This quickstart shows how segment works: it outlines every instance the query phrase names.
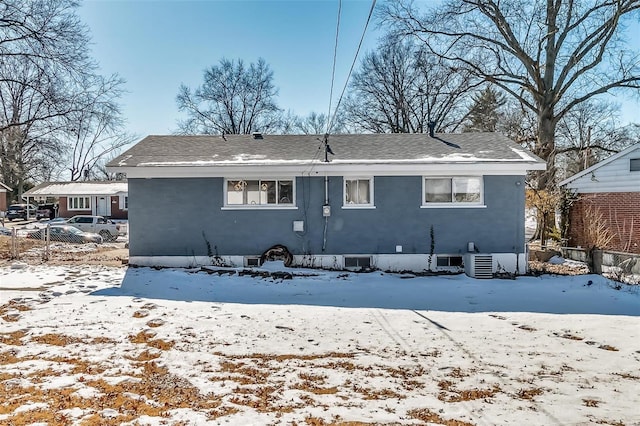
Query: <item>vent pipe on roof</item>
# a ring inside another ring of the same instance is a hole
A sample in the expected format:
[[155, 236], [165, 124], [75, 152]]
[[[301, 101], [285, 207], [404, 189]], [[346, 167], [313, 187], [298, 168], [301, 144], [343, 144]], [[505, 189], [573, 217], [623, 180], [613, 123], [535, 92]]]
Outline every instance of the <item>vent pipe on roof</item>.
[[254, 132], [252, 133], [253, 139], [263, 139], [263, 134], [260, 132]]
[[429, 134], [431, 138], [435, 137], [435, 132], [436, 122], [431, 120], [427, 123], [429, 130]]

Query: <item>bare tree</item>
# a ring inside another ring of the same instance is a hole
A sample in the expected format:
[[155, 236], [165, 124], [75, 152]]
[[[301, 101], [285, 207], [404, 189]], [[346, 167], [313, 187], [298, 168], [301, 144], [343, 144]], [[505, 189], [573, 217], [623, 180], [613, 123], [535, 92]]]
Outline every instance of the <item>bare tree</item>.
[[179, 89], [177, 100], [179, 110], [187, 114], [187, 118], [179, 123], [179, 132], [187, 134], [248, 134], [254, 131], [262, 131], [278, 125], [278, 108], [275, 102], [277, 91], [273, 83], [273, 72], [261, 57], [257, 63], [252, 63], [247, 67], [242, 60], [232, 60], [222, 59], [219, 65], [213, 66], [205, 71], [202, 85], [193, 90], [183, 84]]
[[60, 146], [56, 144], [52, 135], [60, 125], [61, 114], [52, 114], [51, 99], [59, 99], [59, 105], [67, 104], [67, 98], [61, 90], [61, 86], [42, 70], [34, 67], [30, 61], [24, 57], [4, 58], [0, 66], [0, 75], [11, 76], [0, 81], [0, 123], [4, 123], [4, 128], [0, 132], [0, 179], [17, 191], [18, 198], [20, 198], [25, 181], [38, 176], [39, 172], [47, 172], [58, 159], [61, 152]]
[[618, 119], [619, 115], [619, 107], [610, 103], [593, 99], [576, 106], [559, 120], [556, 133], [556, 150], [566, 178], [571, 176], [591, 166], [614, 153], [615, 153], [640, 140], [639, 136], [638, 127], [633, 125], [621, 126]]
[[102, 175], [98, 169], [94, 170], [105, 158], [111, 156], [127, 145], [133, 142], [135, 136], [128, 134], [124, 131], [124, 122], [117, 102], [122, 93], [123, 79], [115, 74], [107, 78], [96, 76], [86, 82], [80, 102], [85, 105], [83, 109], [67, 116], [67, 126], [60, 134], [61, 144], [66, 145], [70, 160], [67, 164], [70, 175], [70, 180], [75, 181], [81, 179], [94, 178]]
[[[63, 81], [73, 81], [93, 72], [96, 65], [90, 60], [88, 47], [89, 39], [88, 30], [80, 21], [75, 12], [79, 3], [75, 0], [3, 0], [0, 4], [0, 63], [2, 67], [0, 75], [0, 85], [24, 84], [29, 86], [29, 90], [39, 93], [42, 101], [38, 115], [23, 114], [19, 116], [13, 114], [13, 121], [0, 121], [0, 132], [10, 127], [27, 125], [32, 122], [46, 120], [63, 116], [68, 112], [72, 105], [58, 92], [52, 92], [53, 87], [60, 88], [64, 85]], [[28, 70], [31, 76], [28, 80], [23, 79], [24, 70]]]
[[637, 52], [626, 48], [624, 34], [625, 24], [629, 19], [637, 18], [640, 0], [567, 0], [517, 0], [500, 2], [492, 0], [448, 0], [422, 14], [407, 0], [387, 3], [384, 17], [394, 23], [399, 33], [418, 37], [430, 52], [499, 87], [535, 114], [537, 121], [537, 139], [534, 152], [547, 161], [547, 170], [537, 175], [537, 188], [551, 187], [555, 184], [556, 128], [560, 120], [578, 105], [602, 94], [618, 89], [640, 89], [640, 57]]
[[464, 116], [464, 101], [474, 84], [468, 72], [453, 69], [444, 61], [426, 51], [410, 41], [401, 41], [389, 36], [382, 41], [377, 50], [366, 54], [361, 63], [360, 68], [353, 76], [348, 97], [344, 107], [345, 119], [348, 123], [362, 131], [378, 133], [423, 133], [429, 130], [428, 124], [431, 120], [436, 123], [438, 131], [453, 131], [460, 125]]
[[59, 136], [66, 130], [77, 126], [71, 122], [84, 112], [93, 111], [91, 96], [98, 88], [86, 82], [97, 82], [97, 64], [89, 56], [89, 37], [87, 28], [80, 21], [76, 13], [78, 2], [74, 0], [5, 0], [0, 3], [0, 178], [15, 190], [19, 199], [28, 180], [40, 181], [55, 175], [59, 162], [64, 162], [65, 140]]

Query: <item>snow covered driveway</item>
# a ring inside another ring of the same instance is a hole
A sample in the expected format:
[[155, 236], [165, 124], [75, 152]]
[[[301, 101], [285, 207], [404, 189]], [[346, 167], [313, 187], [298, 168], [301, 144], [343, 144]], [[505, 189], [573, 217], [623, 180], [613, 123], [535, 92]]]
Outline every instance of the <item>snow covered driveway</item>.
[[361, 274], [289, 269], [298, 276], [288, 279], [243, 275], [234, 270], [212, 273], [169, 269], [43, 266], [0, 270], [0, 370], [0, 424], [47, 422], [51, 424], [338, 424], [342, 423], [483, 425], [506, 424], [576, 425], [581, 424], [640, 424], [640, 288], [618, 285], [598, 276], [519, 278], [515, 281], [470, 279], [464, 276], [416, 277], [379, 273]]

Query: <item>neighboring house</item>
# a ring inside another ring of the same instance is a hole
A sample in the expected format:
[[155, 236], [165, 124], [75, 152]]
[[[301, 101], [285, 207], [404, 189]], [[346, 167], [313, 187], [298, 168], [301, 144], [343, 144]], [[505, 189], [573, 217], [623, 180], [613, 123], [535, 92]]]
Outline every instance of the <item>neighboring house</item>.
[[126, 181], [80, 181], [78, 182], [47, 182], [36, 186], [22, 195], [29, 203], [32, 199], [37, 201], [52, 198], [58, 198], [58, 216], [67, 218], [77, 215], [99, 215], [115, 219], [128, 219], [128, 186]]
[[600, 232], [608, 233], [612, 238], [608, 245], [600, 248], [633, 253], [640, 253], [640, 142], [604, 160], [561, 182], [560, 186], [564, 187], [576, 194], [577, 198], [570, 207], [569, 214], [568, 244], [577, 247], [587, 247], [591, 245], [589, 227], [593, 229], [600, 224]]
[[471, 275], [480, 275], [473, 268], [479, 268], [489, 275], [497, 270], [526, 271], [524, 224], [524, 183], [527, 170], [544, 170], [545, 163], [502, 135], [493, 133], [458, 134], [391, 134], [331, 135], [328, 142], [335, 155], [328, 154], [330, 162], [326, 162], [322, 135], [301, 135], [148, 136], [107, 165], [108, 171], [127, 173], [129, 186], [130, 264], [176, 266], [224, 262], [234, 266], [255, 265], [262, 254], [274, 245], [284, 245], [293, 256], [293, 264], [328, 268], [371, 267], [387, 270], [457, 269], [464, 263]]
[[7, 210], [8, 204], [8, 199], [9, 193], [13, 192], [12, 191], [8, 186], [1, 182], [0, 183], [0, 212], [4, 212]]

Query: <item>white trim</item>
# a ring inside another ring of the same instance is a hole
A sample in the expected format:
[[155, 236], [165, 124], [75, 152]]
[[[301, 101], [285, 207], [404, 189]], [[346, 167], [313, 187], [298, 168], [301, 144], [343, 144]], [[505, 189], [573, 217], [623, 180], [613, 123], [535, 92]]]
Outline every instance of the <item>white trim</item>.
[[460, 203], [450, 203], [431, 203], [425, 204], [420, 206], [420, 208], [425, 209], [440, 209], [453, 208], [457, 209], [464, 208], [475, 208], [480, 209], [488, 207], [484, 204]]
[[[67, 211], [83, 211], [92, 210], [94, 204], [91, 196], [68, 196], [67, 199]], [[71, 205], [71, 200], [74, 199], [80, 199], [78, 198], [88, 199], [89, 203], [88, 207], [78, 208], [73, 208]]]
[[128, 211], [128, 203], [127, 201], [127, 205], [125, 205], [125, 199], [129, 198], [128, 197], [128, 194], [121, 194], [118, 196], [119, 202], [119, 209], [122, 211]]
[[[328, 269], [344, 269], [344, 257], [371, 257], [371, 267], [386, 271], [411, 271], [420, 272], [430, 269], [436, 271], [450, 271], [454, 269], [462, 271], [462, 268], [450, 267], [437, 267], [437, 255], [452, 255], [435, 253], [431, 258], [431, 268], [429, 268], [429, 255], [424, 253], [414, 254], [366, 254], [332, 255], [328, 254], [322, 255], [293, 255], [293, 266]], [[219, 261], [228, 267], [243, 268], [245, 263], [245, 257], [256, 257], [255, 253], [242, 256], [219, 256], [215, 258], [207, 256], [130, 256], [129, 265], [145, 266], [182, 267], [187, 268], [208, 265], [220, 266]], [[490, 253], [493, 258], [493, 269], [495, 273], [500, 265], [500, 271], [516, 272], [516, 267], [519, 266], [518, 273], [526, 273], [526, 253]], [[463, 255], [463, 261], [467, 261], [469, 253]]]
[[[422, 185], [421, 208], [447, 208], [451, 207], [458, 208], [485, 208], [484, 199], [484, 175], [441, 175], [439, 176], [422, 176]], [[451, 190], [452, 201], [453, 199], [453, 180], [458, 178], [480, 178], [480, 199], [476, 202], [457, 202], [453, 201], [449, 202], [426, 202], [425, 195], [426, 197], [426, 179], [452, 179]]]
[[640, 149], [640, 143], [637, 143], [618, 153], [613, 155], [574, 175], [558, 183], [558, 186], [564, 186], [569, 183], [592, 172], [605, 165], [610, 163], [615, 160], [635, 150]]
[[[346, 209], [359, 208], [375, 208], [374, 195], [374, 176], [366, 176], [354, 177], [348, 176], [350, 177], [344, 177], [342, 180], [343, 197], [342, 198], [343, 204], [342, 208]], [[346, 189], [347, 181], [361, 181], [369, 181], [369, 203], [365, 203], [359, 204], [354, 203], [348, 204], [346, 201], [347, 193]]]
[[297, 210], [298, 208], [297, 206], [279, 205], [259, 205], [230, 205], [221, 207], [221, 210]]
[[376, 209], [376, 205], [343, 205], [341, 208], [345, 210], [371, 210]]
[[334, 162], [329, 163], [319, 162], [290, 165], [269, 164], [251, 165], [182, 166], [147, 166], [125, 167], [107, 167], [108, 172], [121, 173], [126, 173], [128, 178], [166, 178], [199, 177], [252, 178], [258, 178], [266, 176], [373, 176], [404, 176], [450, 174], [460, 175], [473, 174], [496, 175], [525, 175], [530, 170], [545, 170], [545, 163], [539, 162], [508, 161], [426, 162], [384, 163], [338, 163]]

